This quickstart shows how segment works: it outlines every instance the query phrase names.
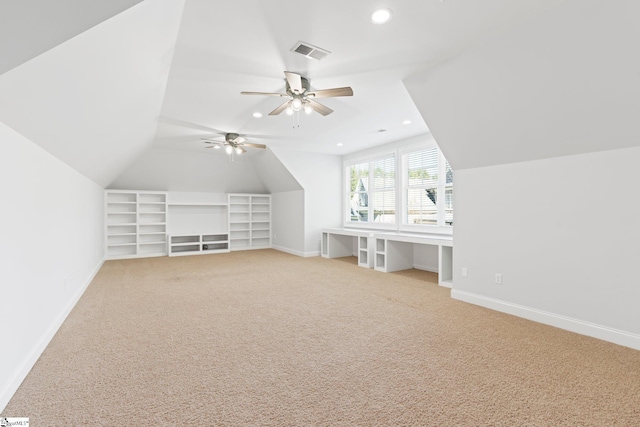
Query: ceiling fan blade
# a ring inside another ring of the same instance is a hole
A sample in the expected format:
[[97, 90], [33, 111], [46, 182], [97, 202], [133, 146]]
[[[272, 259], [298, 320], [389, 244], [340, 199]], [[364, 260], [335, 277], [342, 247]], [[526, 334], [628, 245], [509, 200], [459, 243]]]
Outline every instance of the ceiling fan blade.
[[307, 96], [317, 98], [315, 99], [322, 98], [334, 97], [345, 96], [353, 96], [353, 91], [351, 87], [340, 87], [342, 88], [337, 88], [321, 90], [318, 90], [308, 93]]
[[277, 115], [283, 112], [288, 106], [290, 101], [286, 101], [278, 107], [269, 113], [269, 115]]
[[290, 88], [294, 93], [302, 93], [303, 90], [302, 85], [302, 80], [300, 75], [295, 73], [285, 71], [284, 73]]
[[285, 93], [260, 92], [255, 92], [245, 91], [241, 91], [243, 92], [239, 92], [243, 95], [255, 95], [272, 96], [276, 96], [285, 97], [289, 95]]
[[247, 139], [245, 137], [239, 136], [232, 141], [236, 144], [241, 144], [247, 141]]
[[248, 143], [243, 143], [242, 145], [244, 146], [256, 148], [260, 148], [262, 149], [266, 148], [266, 145], [262, 144]]
[[237, 149], [238, 149], [242, 152], [240, 153], [245, 153], [247, 152], [244, 148], [240, 147], [237, 147]]
[[310, 107], [317, 112], [324, 116], [325, 116], [332, 113], [334, 111], [333, 110], [313, 100], [309, 99], [308, 102]]

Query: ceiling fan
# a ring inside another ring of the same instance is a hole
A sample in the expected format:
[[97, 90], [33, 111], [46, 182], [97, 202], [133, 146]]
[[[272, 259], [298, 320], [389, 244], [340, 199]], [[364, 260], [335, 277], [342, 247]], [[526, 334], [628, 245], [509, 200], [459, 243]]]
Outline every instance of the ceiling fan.
[[286, 83], [286, 93], [254, 92], [240, 92], [244, 95], [258, 95], [288, 97], [291, 98], [269, 113], [269, 115], [277, 115], [288, 109], [294, 112], [304, 110], [308, 113], [315, 111], [325, 116], [333, 112], [333, 110], [318, 102], [314, 99], [344, 96], [353, 96], [353, 91], [351, 87], [345, 87], [310, 91], [310, 80], [296, 73], [285, 71]]
[[240, 155], [246, 152], [245, 146], [254, 148], [265, 149], [267, 145], [261, 144], [248, 143], [247, 138], [243, 137], [236, 133], [224, 133], [224, 141], [215, 140], [210, 138], [201, 138], [205, 144], [208, 144], [207, 148], [219, 149], [224, 147], [226, 153], [233, 157], [234, 154]]

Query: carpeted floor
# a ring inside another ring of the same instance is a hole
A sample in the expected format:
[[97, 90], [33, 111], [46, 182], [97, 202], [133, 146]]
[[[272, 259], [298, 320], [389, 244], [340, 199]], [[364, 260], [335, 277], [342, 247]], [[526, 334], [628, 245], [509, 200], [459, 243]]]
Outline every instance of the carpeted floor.
[[169, 425], [212, 426], [640, 426], [640, 352], [453, 300], [448, 289], [437, 286], [436, 274], [412, 270], [390, 275], [357, 267], [354, 259], [298, 258], [272, 249], [200, 256], [107, 261], [4, 411], [2, 416], [29, 417], [32, 426]]

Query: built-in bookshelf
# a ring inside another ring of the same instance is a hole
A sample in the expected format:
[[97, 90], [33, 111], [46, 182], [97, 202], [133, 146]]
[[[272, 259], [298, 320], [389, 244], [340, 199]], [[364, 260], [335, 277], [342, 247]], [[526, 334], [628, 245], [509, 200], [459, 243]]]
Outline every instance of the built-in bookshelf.
[[271, 247], [271, 196], [264, 194], [228, 194], [229, 214], [229, 237], [231, 250], [242, 250], [266, 248]]
[[271, 247], [271, 196], [263, 194], [241, 194], [105, 190], [106, 259], [110, 259], [226, 252], [233, 250], [265, 248]]
[[106, 190], [105, 197], [106, 259], [114, 259], [138, 257], [163, 256], [167, 254], [166, 244], [167, 196], [165, 192], [143, 192], [120, 190]]

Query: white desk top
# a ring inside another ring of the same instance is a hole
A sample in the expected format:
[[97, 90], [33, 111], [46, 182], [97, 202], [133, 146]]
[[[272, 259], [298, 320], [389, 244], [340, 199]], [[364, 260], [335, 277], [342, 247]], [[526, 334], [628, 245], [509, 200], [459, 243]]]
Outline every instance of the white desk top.
[[380, 233], [375, 233], [374, 237], [378, 239], [383, 239], [393, 241], [424, 244], [439, 245], [453, 247], [453, 237], [449, 235], [413, 233], [404, 233], [382, 232]]

